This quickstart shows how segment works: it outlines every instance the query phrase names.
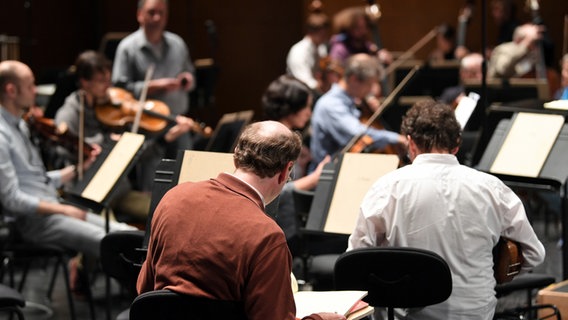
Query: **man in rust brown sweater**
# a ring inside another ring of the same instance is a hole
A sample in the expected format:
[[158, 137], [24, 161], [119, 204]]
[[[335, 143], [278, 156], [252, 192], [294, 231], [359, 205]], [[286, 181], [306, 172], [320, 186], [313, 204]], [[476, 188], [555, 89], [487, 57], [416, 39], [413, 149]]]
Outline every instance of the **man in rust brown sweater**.
[[[291, 284], [291, 257], [284, 234], [275, 222], [264, 213], [265, 206], [276, 198], [287, 181], [295, 161], [299, 155], [301, 144], [300, 137], [278, 122], [266, 121], [252, 124], [245, 129], [237, 143], [234, 155], [235, 170], [234, 174], [222, 173], [215, 179], [194, 183], [189, 182], [176, 186], [165, 195], [154, 213], [147, 257], [138, 279], [138, 293], [161, 289], [167, 289], [183, 294], [213, 299], [242, 302], [247, 319], [295, 319], [295, 307]], [[340, 315], [327, 313], [313, 314], [305, 319], [346, 319]]]

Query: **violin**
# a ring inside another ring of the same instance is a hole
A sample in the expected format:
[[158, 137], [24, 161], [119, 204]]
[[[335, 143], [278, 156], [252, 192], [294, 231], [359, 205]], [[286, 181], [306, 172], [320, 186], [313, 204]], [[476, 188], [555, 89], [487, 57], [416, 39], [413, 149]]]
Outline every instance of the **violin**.
[[[131, 93], [121, 88], [113, 87], [108, 88], [109, 102], [95, 106], [95, 115], [100, 122], [111, 127], [123, 127], [134, 122], [136, 114], [140, 107], [141, 103], [133, 97]], [[164, 130], [168, 124], [177, 124], [176, 118], [170, 114], [169, 107], [163, 102], [156, 100], [145, 100], [142, 104], [142, 113], [139, 127], [149, 132], [158, 132]], [[193, 131], [207, 137], [211, 135], [212, 129], [200, 123], [194, 122]]]
[[[79, 138], [64, 128], [58, 128], [55, 124], [55, 120], [27, 113], [23, 117], [29, 126], [32, 133], [33, 134], [45, 140], [46, 142], [61, 146], [73, 153], [77, 155], [79, 144]], [[83, 142], [82, 145], [83, 156], [86, 160], [90, 156], [94, 149], [90, 144]]]

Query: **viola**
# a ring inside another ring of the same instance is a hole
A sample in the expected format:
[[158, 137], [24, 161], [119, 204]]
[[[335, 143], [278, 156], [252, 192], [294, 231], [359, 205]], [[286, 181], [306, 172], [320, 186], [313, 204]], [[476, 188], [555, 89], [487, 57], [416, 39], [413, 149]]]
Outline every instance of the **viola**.
[[[108, 89], [109, 101], [103, 104], [98, 104], [95, 108], [95, 113], [98, 120], [105, 125], [112, 127], [123, 127], [134, 122], [136, 114], [142, 104], [133, 97], [131, 93], [121, 88], [112, 87]], [[177, 123], [176, 118], [170, 114], [170, 108], [164, 103], [157, 100], [145, 100], [142, 105], [142, 113], [139, 127], [149, 132], [158, 132], [164, 130], [169, 123], [173, 124]], [[211, 135], [212, 129], [200, 123], [194, 122], [193, 131], [207, 137]]]
[[[73, 153], [77, 155], [79, 144], [79, 138], [64, 128], [58, 128], [55, 124], [54, 119], [29, 114], [24, 115], [24, 119], [28, 124], [31, 130], [32, 134], [38, 136], [47, 142], [63, 147]], [[85, 159], [89, 158], [94, 149], [90, 144], [83, 142], [82, 144], [83, 155]]]

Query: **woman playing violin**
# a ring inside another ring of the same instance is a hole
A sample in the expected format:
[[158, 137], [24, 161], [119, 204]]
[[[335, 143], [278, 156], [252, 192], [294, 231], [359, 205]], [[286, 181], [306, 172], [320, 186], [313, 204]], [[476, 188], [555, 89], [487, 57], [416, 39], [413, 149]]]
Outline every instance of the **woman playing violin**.
[[[113, 129], [98, 119], [96, 113], [96, 106], [110, 104], [109, 90], [111, 86], [111, 64], [105, 57], [94, 51], [89, 50], [79, 54], [75, 64], [75, 68], [79, 89], [69, 95], [66, 99], [64, 104], [57, 112], [55, 119], [57, 127], [65, 126], [72, 134], [79, 135], [82, 103], [84, 107], [83, 120], [83, 135], [86, 142], [98, 145], [102, 145], [111, 140], [117, 140], [121, 135], [114, 133]], [[163, 139], [167, 142], [171, 142], [194, 127], [193, 119], [179, 115], [175, 119], [176, 124], [162, 132], [153, 135], [148, 133], [150, 138], [156, 138], [156, 135], [163, 135]], [[159, 147], [150, 146], [146, 153], [155, 154], [159, 161], [163, 153], [154, 149]], [[153, 174], [154, 167], [153, 166], [141, 171]], [[144, 161], [145, 157], [141, 158], [142, 165], [149, 165]], [[149, 186], [140, 186], [141, 189], [149, 189]], [[151, 165], [156, 161], [149, 161]]]

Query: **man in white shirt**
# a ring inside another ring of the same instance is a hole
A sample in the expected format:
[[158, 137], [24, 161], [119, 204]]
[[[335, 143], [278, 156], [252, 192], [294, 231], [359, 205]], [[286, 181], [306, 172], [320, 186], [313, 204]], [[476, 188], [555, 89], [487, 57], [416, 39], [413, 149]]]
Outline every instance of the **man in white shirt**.
[[327, 50], [326, 43], [328, 39], [328, 30], [330, 26], [329, 20], [325, 14], [321, 13], [313, 13], [308, 16], [306, 26], [307, 32], [303, 39], [292, 46], [287, 57], [287, 72], [305, 83], [313, 90], [321, 91], [321, 84], [319, 83], [317, 74], [320, 60], [327, 56]]
[[434, 251], [445, 259], [452, 272], [453, 287], [451, 297], [442, 303], [417, 310], [408, 310], [407, 319], [492, 319], [496, 305], [492, 250], [501, 236], [520, 243], [523, 256], [522, 273], [527, 271], [543, 262], [545, 255], [544, 247], [535, 234], [527, 218], [523, 204], [517, 195], [496, 177], [459, 164], [455, 156], [461, 140], [461, 129], [450, 106], [427, 100], [415, 104], [407, 113], [401, 125], [401, 133], [407, 137], [409, 154], [412, 164], [394, 171], [380, 178], [367, 193], [360, 207], [360, 212], [355, 229], [349, 240], [348, 250], [364, 247], [385, 246], [415, 247]]

